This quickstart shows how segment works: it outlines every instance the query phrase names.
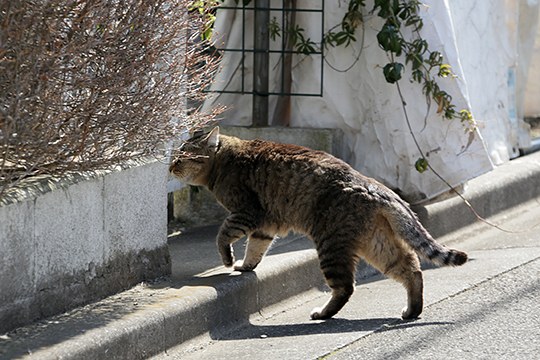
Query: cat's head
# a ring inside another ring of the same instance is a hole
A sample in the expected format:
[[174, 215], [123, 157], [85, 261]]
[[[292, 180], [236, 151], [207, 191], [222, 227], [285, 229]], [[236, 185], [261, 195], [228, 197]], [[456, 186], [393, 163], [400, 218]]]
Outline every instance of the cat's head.
[[196, 134], [188, 140], [175, 152], [168, 170], [176, 177], [183, 182], [192, 185], [206, 185], [208, 180], [208, 176], [215, 154], [219, 147], [219, 127], [215, 127], [211, 132]]

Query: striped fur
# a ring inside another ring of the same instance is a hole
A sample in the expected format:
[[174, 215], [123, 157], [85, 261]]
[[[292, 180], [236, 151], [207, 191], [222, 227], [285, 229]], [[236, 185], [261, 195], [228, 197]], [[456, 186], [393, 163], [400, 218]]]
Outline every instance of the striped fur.
[[[342, 161], [326, 153], [301, 147], [258, 140], [247, 141], [219, 134], [219, 128], [214, 128], [211, 132], [197, 136], [187, 141], [171, 164], [170, 171], [180, 179], [190, 184], [206, 186], [214, 193], [217, 199], [231, 213], [222, 224], [217, 237], [217, 245], [224, 264], [240, 271], [251, 271], [258, 265], [275, 236], [293, 231], [303, 233], [313, 239], [319, 257], [321, 269], [332, 292], [331, 298], [323, 307], [314, 309], [311, 314], [312, 319], [324, 319], [332, 317], [344, 306], [354, 291], [356, 266], [361, 258], [405, 286], [408, 296], [408, 303], [402, 314], [402, 318], [417, 318], [423, 307], [423, 282], [418, 255], [440, 265], [461, 265], [468, 259], [465, 253], [445, 247], [435, 242], [407, 204], [388, 188], [374, 180], [364, 176]], [[249, 239], [244, 259], [235, 263], [231, 244], [245, 236]]]

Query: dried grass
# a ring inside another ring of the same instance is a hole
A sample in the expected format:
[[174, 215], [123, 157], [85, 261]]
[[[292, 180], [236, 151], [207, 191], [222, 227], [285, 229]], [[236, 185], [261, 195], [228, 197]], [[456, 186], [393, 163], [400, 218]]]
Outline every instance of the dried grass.
[[111, 168], [126, 161], [158, 153], [168, 141], [178, 137], [181, 132], [212, 119], [215, 114], [200, 114], [193, 108], [203, 96], [202, 90], [213, 77], [217, 59], [208, 49], [208, 45], [197, 40], [203, 19], [187, 11], [188, 0], [115, 0], [111, 1], [89, 0], [31, 1], [1, 1], [0, 6], [0, 197], [7, 189], [28, 177], [42, 174], [61, 175], [68, 172]]

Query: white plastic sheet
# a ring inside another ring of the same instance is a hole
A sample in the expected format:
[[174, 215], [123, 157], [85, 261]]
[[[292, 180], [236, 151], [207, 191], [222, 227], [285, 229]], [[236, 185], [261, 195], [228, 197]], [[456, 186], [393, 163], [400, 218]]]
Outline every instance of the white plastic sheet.
[[[431, 50], [440, 50], [458, 78], [441, 79], [438, 84], [452, 96], [457, 109], [470, 109], [478, 123], [478, 130], [471, 135], [467, 134], [458, 120], [445, 120], [437, 114], [435, 104], [429, 110], [419, 84], [410, 82], [408, 73], [400, 83], [408, 116], [419, 145], [433, 168], [454, 187], [492, 169], [493, 165], [506, 161], [517, 153], [521, 123], [512, 113], [516, 111], [516, 77], [519, 12], [518, 1], [428, 0], [420, 11], [425, 25], [420, 35], [428, 41]], [[372, 14], [365, 14], [363, 28], [358, 31], [358, 41], [347, 47], [334, 48], [327, 52], [324, 72], [323, 97], [292, 97], [291, 127], [337, 128], [342, 130], [344, 135], [342, 157], [354, 167], [369, 176], [375, 177], [392, 188], [399, 190], [411, 202], [421, 201], [450, 190], [430, 169], [420, 175], [413, 166], [421, 155], [408, 129], [403, 107], [396, 86], [385, 82], [381, 69], [390, 60], [377, 43], [376, 34], [382, 25], [381, 19]], [[293, 91], [317, 91], [320, 86], [320, 59], [303, 55], [293, 58]], [[207, 107], [220, 103], [230, 107], [224, 122], [234, 125], [251, 125], [251, 96], [235, 94], [222, 94], [205, 103]], [[241, 48], [242, 19], [240, 12], [223, 11], [216, 24], [219, 47]], [[221, 70], [213, 86], [217, 88], [240, 89], [241, 53], [226, 53]], [[313, 40], [320, 41], [321, 26], [320, 17], [305, 13], [297, 13], [297, 22]], [[325, 30], [339, 23], [346, 9], [347, 2], [326, 1]], [[277, 91], [279, 84], [279, 59], [271, 59], [270, 91]], [[246, 56], [244, 63], [244, 87], [251, 89], [252, 59]], [[247, 16], [246, 48], [251, 46], [252, 18]], [[316, 0], [298, 0], [298, 8], [319, 6]], [[270, 97], [270, 120], [277, 98]], [[334, 70], [347, 68], [353, 65], [346, 73]], [[531, 7], [538, 10], [538, 4], [533, 1]], [[274, 1], [273, 6], [281, 6], [281, 1]]]

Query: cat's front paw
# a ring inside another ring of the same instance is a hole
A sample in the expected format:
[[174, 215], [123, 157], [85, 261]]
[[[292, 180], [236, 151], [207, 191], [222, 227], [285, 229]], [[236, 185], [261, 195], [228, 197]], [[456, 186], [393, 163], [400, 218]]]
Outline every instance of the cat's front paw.
[[256, 266], [257, 265], [246, 264], [242, 261], [237, 261], [234, 266], [234, 270], [244, 272], [248, 272], [253, 270]]
[[226, 245], [221, 247], [220, 248], [220, 253], [224, 267], [231, 267], [233, 264], [235, 260], [232, 247], [231, 245]]
[[235, 260], [234, 255], [231, 254], [230, 256], [226, 257], [222, 257], [222, 261], [224, 266], [228, 268], [232, 267]]

